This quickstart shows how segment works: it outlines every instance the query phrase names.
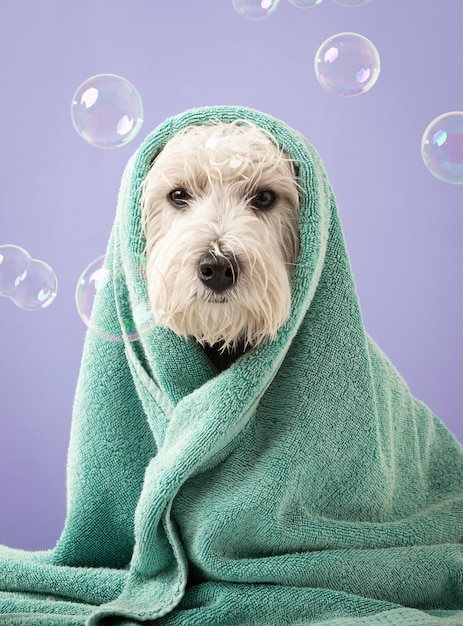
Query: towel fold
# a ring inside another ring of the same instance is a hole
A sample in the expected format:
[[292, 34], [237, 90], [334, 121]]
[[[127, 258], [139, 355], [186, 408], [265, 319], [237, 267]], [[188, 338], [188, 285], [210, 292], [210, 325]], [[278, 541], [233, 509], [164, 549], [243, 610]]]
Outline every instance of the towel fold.
[[249, 120], [270, 132], [296, 163], [301, 187], [300, 252], [293, 277], [291, 314], [273, 341], [267, 341], [219, 374], [193, 339], [184, 340], [165, 328], [155, 327], [135, 342], [110, 342], [88, 331], [76, 393], [68, 465], [68, 511], [64, 530], [54, 550], [33, 554], [0, 546], [0, 624], [11, 626], [132, 626], [142, 623], [164, 626], [300, 625], [346, 626], [463, 625], [463, 448], [427, 406], [412, 396], [405, 382], [365, 330], [334, 197], [318, 154], [304, 137], [276, 119], [248, 108], [223, 106], [193, 109], [168, 120], [150, 134], [129, 162], [123, 175], [116, 216], [104, 262], [114, 276], [123, 276], [124, 290], [117, 284], [97, 301], [93, 313], [97, 328], [119, 329], [133, 303], [147, 300], [146, 286], [133, 259], [143, 254], [145, 243], [141, 225], [140, 188], [154, 157], [175, 133], [191, 124]]

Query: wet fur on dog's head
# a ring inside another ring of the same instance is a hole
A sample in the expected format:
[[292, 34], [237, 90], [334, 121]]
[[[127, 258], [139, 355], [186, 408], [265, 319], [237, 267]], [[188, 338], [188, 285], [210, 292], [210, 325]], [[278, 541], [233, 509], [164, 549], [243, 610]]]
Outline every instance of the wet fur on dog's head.
[[[181, 336], [192, 336], [202, 344], [219, 344], [224, 351], [240, 345], [255, 347], [267, 337], [272, 338], [290, 313], [290, 277], [297, 257], [299, 244], [298, 223], [299, 197], [294, 164], [267, 132], [245, 121], [188, 127], [174, 136], [156, 158], [144, 182], [142, 200], [142, 216], [146, 240], [148, 289], [153, 310], [159, 310], [161, 288], [159, 272], [164, 279], [167, 293], [162, 323]], [[224, 282], [208, 281], [203, 260], [209, 258], [214, 265], [206, 267], [210, 277], [218, 264], [228, 277]]]

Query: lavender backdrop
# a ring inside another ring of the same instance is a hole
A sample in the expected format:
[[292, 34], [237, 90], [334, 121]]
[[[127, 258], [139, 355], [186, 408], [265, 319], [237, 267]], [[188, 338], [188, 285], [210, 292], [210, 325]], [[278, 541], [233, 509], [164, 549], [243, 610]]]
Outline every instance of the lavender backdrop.
[[[1, 95], [0, 104], [1, 133], [0, 242], [19, 245], [54, 267], [59, 281], [59, 295], [49, 308], [36, 312], [22, 311], [5, 298], [0, 299], [1, 374], [0, 379], [0, 543], [32, 550], [53, 547], [65, 519], [65, 467], [74, 392], [85, 331], [74, 306], [74, 287], [83, 268], [105, 250], [114, 214], [119, 181], [124, 164], [146, 134], [167, 117], [196, 105], [241, 104], [274, 114], [302, 132], [318, 147], [335, 188], [367, 328], [408, 382], [414, 395], [425, 401], [463, 443], [462, 402], [463, 333], [462, 329], [463, 187], [440, 182], [425, 169], [420, 156], [420, 138], [428, 123], [441, 113], [463, 109], [461, 25], [463, 21], [462, 0], [374, 0], [365, 7], [346, 9], [328, 0], [310, 10], [297, 9], [285, 0], [268, 20], [249, 22], [236, 14], [229, 0], [25, 0], [3, 3], [0, 19]], [[135, 141], [117, 150], [100, 150], [83, 142], [69, 120], [72, 95], [82, 81], [98, 73], [119, 73], [137, 86], [145, 106], [145, 122]], [[355, 31], [372, 39], [381, 54], [382, 68], [378, 83], [368, 94], [348, 99], [333, 97], [320, 88], [313, 71], [314, 53], [327, 37], [342, 31]]]

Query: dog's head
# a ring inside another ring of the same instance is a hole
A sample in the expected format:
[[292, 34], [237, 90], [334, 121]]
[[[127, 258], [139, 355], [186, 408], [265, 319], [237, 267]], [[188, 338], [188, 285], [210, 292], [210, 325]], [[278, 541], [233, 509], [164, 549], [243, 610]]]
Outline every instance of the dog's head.
[[144, 182], [142, 200], [142, 215], [146, 239], [148, 290], [153, 309], [159, 310], [160, 274], [164, 277], [167, 293], [163, 324], [181, 336], [192, 336], [202, 344], [221, 344], [224, 349], [236, 346], [239, 342], [254, 347], [267, 337], [273, 337], [290, 312], [290, 280], [299, 245], [298, 222], [299, 197], [294, 164], [276, 144], [271, 135], [248, 122], [188, 127], [174, 136], [156, 158]]

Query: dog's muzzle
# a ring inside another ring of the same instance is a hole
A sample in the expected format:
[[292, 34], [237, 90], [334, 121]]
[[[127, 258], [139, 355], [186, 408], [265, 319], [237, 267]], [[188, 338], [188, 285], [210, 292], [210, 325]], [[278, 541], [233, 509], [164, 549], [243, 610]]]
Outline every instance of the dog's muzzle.
[[202, 256], [199, 261], [197, 275], [202, 283], [216, 293], [220, 293], [233, 286], [238, 278], [239, 268], [237, 263], [233, 256], [227, 254], [217, 255], [211, 253], [207, 253]]

